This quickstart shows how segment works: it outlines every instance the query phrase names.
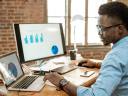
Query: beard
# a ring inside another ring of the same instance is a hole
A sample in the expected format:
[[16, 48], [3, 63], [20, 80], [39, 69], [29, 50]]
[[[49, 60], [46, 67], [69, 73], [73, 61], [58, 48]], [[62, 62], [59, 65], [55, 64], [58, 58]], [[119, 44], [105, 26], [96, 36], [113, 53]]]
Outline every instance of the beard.
[[101, 38], [101, 40], [104, 46], [107, 46], [111, 44], [109, 43], [111, 43], [109, 39], [103, 38]]

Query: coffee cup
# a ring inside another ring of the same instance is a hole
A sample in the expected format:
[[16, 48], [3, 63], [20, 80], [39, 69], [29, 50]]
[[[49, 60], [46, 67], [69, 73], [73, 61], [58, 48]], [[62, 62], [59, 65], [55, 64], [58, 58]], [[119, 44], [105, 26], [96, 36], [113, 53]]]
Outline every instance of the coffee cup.
[[76, 60], [76, 50], [71, 50], [69, 51], [70, 59], [71, 60]]

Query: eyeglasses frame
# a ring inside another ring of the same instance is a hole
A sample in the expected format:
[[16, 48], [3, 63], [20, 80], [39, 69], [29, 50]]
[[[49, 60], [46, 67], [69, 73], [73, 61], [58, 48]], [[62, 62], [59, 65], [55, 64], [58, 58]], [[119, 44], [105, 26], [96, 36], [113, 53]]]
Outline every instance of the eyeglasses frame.
[[113, 25], [106, 27], [101, 26], [103, 25], [96, 25], [97, 28], [100, 34], [106, 31], [111, 28], [116, 27], [120, 25], [123, 25], [121, 24], [115, 24], [117, 25]]

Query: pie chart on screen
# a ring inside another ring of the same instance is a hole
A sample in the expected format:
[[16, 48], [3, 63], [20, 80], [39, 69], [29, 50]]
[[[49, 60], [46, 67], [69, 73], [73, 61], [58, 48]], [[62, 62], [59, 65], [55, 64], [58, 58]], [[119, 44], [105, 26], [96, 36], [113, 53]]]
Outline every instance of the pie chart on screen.
[[55, 45], [53, 45], [51, 49], [51, 50], [53, 54], [57, 54], [58, 52], [58, 47]]
[[17, 69], [15, 65], [16, 64], [10, 63], [8, 65], [8, 69], [11, 74], [9, 75], [14, 75], [12, 76], [17, 77], [18, 73]]

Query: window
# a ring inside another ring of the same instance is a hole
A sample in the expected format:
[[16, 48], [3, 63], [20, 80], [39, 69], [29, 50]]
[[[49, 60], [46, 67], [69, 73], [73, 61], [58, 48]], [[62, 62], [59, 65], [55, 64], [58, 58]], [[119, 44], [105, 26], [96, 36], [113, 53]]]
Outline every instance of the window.
[[107, 2], [107, 0], [88, 0], [88, 28], [87, 33], [88, 31], [88, 43], [91, 44], [97, 44], [97, 43], [101, 44], [101, 43], [100, 39], [98, 35], [98, 31], [96, 27], [98, 19], [98, 9], [100, 5]]
[[70, 22], [71, 26], [71, 43], [75, 43], [84, 45], [85, 37], [85, 14], [86, 16], [85, 11], [85, 7], [86, 3], [85, 5], [86, 1], [85, 3], [86, 0], [72, 0], [71, 3], [71, 24]]
[[[65, 32], [66, 27], [65, 29], [66, 23], [65, 25], [66, 16], [66, 12], [65, 14], [66, 6], [65, 8], [66, 4], [65, 0], [47, 0], [48, 9], [47, 7], [48, 11], [47, 9], [48, 17], [48, 23], [62, 23], [63, 24], [64, 34], [65, 35], [67, 34], [65, 33], [66, 31]], [[67, 42], [66, 45], [68, 45]], [[66, 35], [65, 38], [67, 37]]]
[[[98, 9], [100, 5], [107, 2], [108, 0], [47, 0], [48, 10], [48, 22], [51, 23], [63, 23], [64, 32], [66, 41], [66, 45], [71, 45], [75, 43], [79, 45], [94, 45], [101, 44], [101, 43], [100, 39], [98, 35], [98, 31], [96, 27], [98, 18]], [[112, 0], [109, 0], [110, 1]]]

